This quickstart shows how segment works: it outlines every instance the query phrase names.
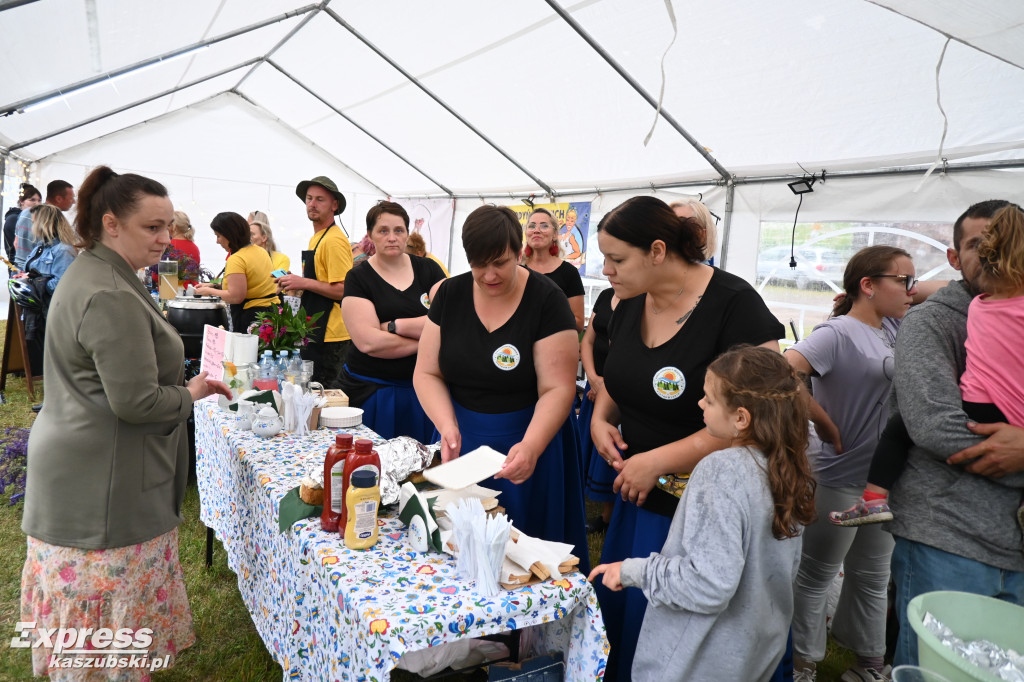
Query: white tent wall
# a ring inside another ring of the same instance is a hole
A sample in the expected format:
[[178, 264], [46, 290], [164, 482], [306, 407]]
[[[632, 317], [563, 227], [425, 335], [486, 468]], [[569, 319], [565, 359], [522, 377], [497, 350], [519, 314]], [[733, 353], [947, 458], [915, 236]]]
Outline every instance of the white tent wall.
[[78, 186], [88, 171], [102, 162], [120, 172], [135, 172], [158, 179], [167, 186], [176, 209], [185, 211], [190, 217], [205, 266], [215, 274], [223, 267], [225, 255], [208, 224], [220, 211], [233, 211], [245, 216], [256, 209], [268, 213], [278, 249], [291, 257], [293, 270], [298, 271], [300, 252], [305, 249], [312, 231], [302, 203], [293, 192], [298, 181], [325, 174], [336, 182], [348, 201], [341, 220], [351, 235], [365, 233], [364, 214], [383, 195], [357, 174], [316, 147], [279, 126], [268, 115], [230, 94], [50, 156], [39, 163], [33, 175], [41, 184], [60, 177]]

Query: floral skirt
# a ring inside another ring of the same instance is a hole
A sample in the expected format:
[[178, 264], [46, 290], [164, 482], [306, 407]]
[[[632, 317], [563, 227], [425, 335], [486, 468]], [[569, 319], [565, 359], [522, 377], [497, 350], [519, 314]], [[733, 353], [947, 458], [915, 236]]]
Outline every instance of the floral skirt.
[[[72, 642], [73, 635], [63, 636], [64, 649], [96, 649], [96, 656], [54, 653], [55, 635], [49, 643], [32, 649], [33, 670], [36, 675], [48, 675], [54, 680], [149, 680], [151, 669], [163, 669], [172, 665], [177, 653], [193, 644], [195, 639], [183, 575], [178, 556], [178, 533], [177, 529], [140, 544], [104, 550], [88, 550], [52, 545], [30, 537], [21, 582], [21, 622], [36, 622], [29, 632], [32, 643], [39, 639], [39, 629], [76, 628], [80, 638]], [[94, 645], [92, 634], [103, 627], [120, 634], [123, 639], [132, 638], [135, 644], [126, 648]], [[88, 668], [61, 668], [61, 660], [94, 658], [107, 664], [101, 668], [95, 661]], [[147, 661], [137, 661], [141, 656], [126, 657], [124, 652], [131, 651], [134, 645], [149, 651]], [[119, 668], [110, 662], [111, 657], [123, 659]], [[88, 636], [81, 634], [87, 627], [93, 630]]]

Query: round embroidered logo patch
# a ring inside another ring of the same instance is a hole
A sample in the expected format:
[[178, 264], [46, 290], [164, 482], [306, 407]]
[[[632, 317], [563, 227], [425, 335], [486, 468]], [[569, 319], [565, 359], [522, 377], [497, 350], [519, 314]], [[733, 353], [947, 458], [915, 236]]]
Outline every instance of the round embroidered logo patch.
[[516, 347], [510, 344], [507, 344], [500, 347], [493, 353], [492, 358], [495, 366], [502, 370], [507, 371], [514, 369], [520, 363], [520, 353]]
[[428, 295], [429, 294], [425, 293], [420, 296], [420, 301], [424, 308], [429, 309], [430, 307], [430, 300]]
[[653, 380], [653, 387], [657, 395], [661, 398], [667, 400], [673, 400], [679, 397], [685, 389], [685, 378], [682, 372], [678, 368], [669, 366], [661, 369], [655, 373]]

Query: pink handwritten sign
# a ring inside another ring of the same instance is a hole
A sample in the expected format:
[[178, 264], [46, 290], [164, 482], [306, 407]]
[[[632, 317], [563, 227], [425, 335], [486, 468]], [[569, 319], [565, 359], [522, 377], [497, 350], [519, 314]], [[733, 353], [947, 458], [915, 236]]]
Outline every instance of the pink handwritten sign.
[[201, 357], [200, 370], [208, 372], [208, 379], [222, 381], [224, 372], [222, 362], [228, 349], [230, 331], [208, 325], [204, 326], [203, 345]]

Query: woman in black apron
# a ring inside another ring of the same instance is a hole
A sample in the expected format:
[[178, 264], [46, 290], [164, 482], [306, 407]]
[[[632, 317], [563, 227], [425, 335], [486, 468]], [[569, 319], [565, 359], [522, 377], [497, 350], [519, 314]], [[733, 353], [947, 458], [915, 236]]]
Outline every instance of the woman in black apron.
[[233, 332], [246, 333], [249, 326], [253, 324], [258, 313], [270, 310], [272, 305], [281, 303], [271, 274], [272, 268], [271, 260], [266, 250], [252, 244], [248, 223], [238, 213], [224, 212], [217, 215], [210, 224], [217, 237], [217, 243], [230, 253], [225, 266], [222, 288], [203, 286], [196, 288], [196, 294], [221, 297], [228, 303]]

